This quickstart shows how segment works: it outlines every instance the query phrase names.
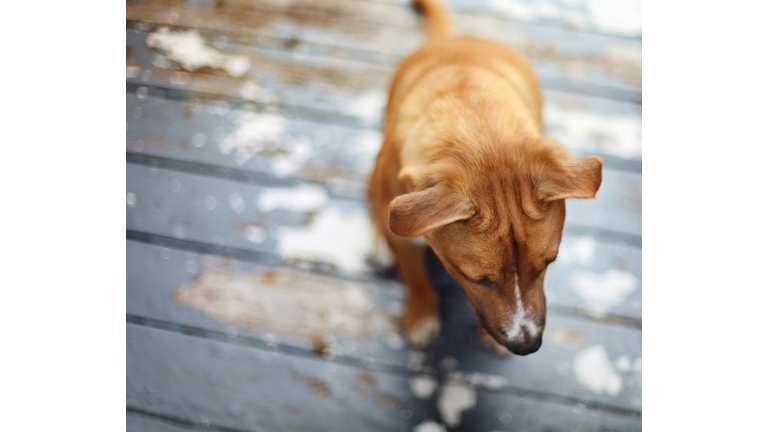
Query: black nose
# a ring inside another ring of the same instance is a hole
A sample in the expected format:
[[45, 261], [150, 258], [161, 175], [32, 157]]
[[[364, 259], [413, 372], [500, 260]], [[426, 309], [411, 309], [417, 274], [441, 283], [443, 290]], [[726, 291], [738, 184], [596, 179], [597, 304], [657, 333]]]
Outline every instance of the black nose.
[[511, 341], [506, 344], [507, 348], [514, 354], [523, 356], [529, 354], [536, 352], [540, 347], [542, 343], [542, 337], [540, 336], [535, 338], [522, 338], [522, 340]]

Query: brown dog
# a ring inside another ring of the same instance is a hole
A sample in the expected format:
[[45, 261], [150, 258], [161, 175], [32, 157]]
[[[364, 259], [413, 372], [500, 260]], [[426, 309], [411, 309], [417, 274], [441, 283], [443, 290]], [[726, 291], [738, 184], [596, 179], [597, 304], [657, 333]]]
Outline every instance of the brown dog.
[[436, 295], [425, 270], [423, 249], [412, 237], [423, 236], [449, 272], [462, 285], [480, 320], [480, 338], [498, 348], [497, 342], [520, 356], [534, 352], [541, 346], [546, 311], [543, 282], [547, 266], [557, 255], [565, 217], [565, 198], [594, 198], [602, 179], [602, 160], [594, 155], [573, 159], [560, 143], [542, 137], [540, 86], [529, 64], [518, 53], [500, 43], [468, 37], [450, 36], [448, 13], [437, 0], [415, 0], [426, 16], [429, 41], [402, 63], [391, 85], [383, 142], [371, 180], [370, 191], [375, 223], [391, 249], [410, 293], [402, 323], [410, 344], [424, 347], [438, 335], [440, 327]]

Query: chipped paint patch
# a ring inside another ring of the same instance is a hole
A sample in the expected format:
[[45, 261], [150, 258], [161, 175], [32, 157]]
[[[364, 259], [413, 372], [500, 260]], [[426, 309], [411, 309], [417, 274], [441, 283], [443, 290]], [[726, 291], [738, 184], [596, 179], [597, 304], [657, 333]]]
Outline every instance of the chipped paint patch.
[[602, 274], [585, 271], [574, 272], [569, 279], [571, 287], [584, 299], [587, 304], [598, 312], [603, 313], [612, 307], [621, 303], [631, 293], [636, 290], [640, 282], [638, 278], [631, 273], [623, 270], [616, 269], [612, 269]]
[[383, 331], [392, 331], [396, 329], [393, 317], [383, 311], [374, 309], [374, 290], [369, 284], [352, 282], [284, 268], [261, 269], [241, 274], [233, 274], [226, 266], [204, 262], [201, 274], [189, 285], [181, 284], [175, 288], [174, 299], [177, 303], [203, 311], [212, 317], [250, 329], [257, 329], [261, 332], [276, 333], [312, 338], [329, 333], [353, 337], [364, 337]]
[[605, 115], [586, 110], [572, 109], [565, 109], [559, 106], [549, 104], [544, 107], [544, 117], [548, 135], [558, 140], [570, 149], [581, 149], [591, 151], [598, 150], [608, 154], [629, 158], [640, 158], [642, 154], [642, 123], [639, 117], [617, 114]]
[[223, 69], [232, 77], [243, 77], [250, 68], [250, 58], [246, 56], [224, 54], [212, 47], [206, 46], [205, 42], [197, 30], [190, 30], [182, 32], [172, 32], [169, 28], [164, 27], [146, 36], [146, 47], [164, 49], [168, 58], [180, 64], [185, 70], [193, 72], [204, 67]]
[[578, 383], [584, 387], [597, 394], [607, 394], [611, 396], [618, 396], [622, 389], [622, 382], [621, 378], [614, 370], [605, 347], [601, 345], [595, 345], [582, 350], [576, 357], [573, 362], [573, 371]]
[[280, 227], [278, 231], [277, 253], [283, 258], [329, 264], [342, 271], [356, 273], [366, 272], [365, 255], [369, 250], [369, 240], [371, 236], [372, 224], [367, 213], [360, 211], [345, 211], [338, 205], [332, 203], [315, 216], [309, 225], [300, 227]]
[[414, 426], [413, 432], [447, 432], [444, 426], [435, 422], [432, 420], [426, 420], [418, 424], [415, 428]]
[[225, 154], [233, 154], [239, 164], [243, 164], [256, 154], [263, 152], [275, 152], [280, 150], [278, 144], [288, 123], [287, 118], [273, 114], [242, 113], [236, 122], [235, 130], [226, 136], [219, 144], [220, 151]]
[[574, 350], [582, 348], [586, 342], [586, 337], [584, 333], [575, 329], [559, 328], [549, 326], [545, 328], [544, 342], [548, 344], [560, 348], [565, 348]]
[[411, 391], [416, 398], [423, 399], [427, 399], [432, 396], [438, 385], [438, 384], [435, 378], [429, 375], [421, 375], [410, 378], [409, 385]]
[[474, 407], [477, 402], [477, 395], [474, 387], [458, 380], [451, 380], [442, 386], [438, 395], [437, 406], [439, 412], [446, 425], [450, 427], [458, 426], [461, 422], [461, 413]]
[[325, 189], [321, 186], [309, 184], [302, 184], [292, 188], [265, 188], [259, 195], [257, 199], [257, 206], [261, 213], [268, 213], [279, 208], [290, 212], [301, 213], [317, 211], [323, 208], [328, 200], [328, 195]]

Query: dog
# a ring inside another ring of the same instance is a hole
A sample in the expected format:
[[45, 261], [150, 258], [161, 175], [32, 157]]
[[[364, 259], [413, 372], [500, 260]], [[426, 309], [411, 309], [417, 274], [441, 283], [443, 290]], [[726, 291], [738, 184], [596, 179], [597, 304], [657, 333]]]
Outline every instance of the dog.
[[460, 283], [479, 318], [479, 339], [492, 347], [519, 355], [531, 354], [541, 347], [546, 308], [543, 283], [547, 267], [557, 256], [565, 218], [565, 198], [594, 198], [602, 182], [602, 160], [596, 156], [572, 158], [562, 144], [542, 136], [540, 85], [534, 71], [522, 55], [501, 43], [472, 37], [451, 35], [448, 11], [438, 0], [417, 0], [413, 3], [425, 16], [428, 41], [401, 63], [391, 83], [382, 143], [370, 180], [369, 193], [374, 223], [391, 250], [409, 294], [401, 324], [411, 346], [426, 347], [441, 332], [436, 293], [425, 268], [421, 238], [430, 246], [447, 270]]

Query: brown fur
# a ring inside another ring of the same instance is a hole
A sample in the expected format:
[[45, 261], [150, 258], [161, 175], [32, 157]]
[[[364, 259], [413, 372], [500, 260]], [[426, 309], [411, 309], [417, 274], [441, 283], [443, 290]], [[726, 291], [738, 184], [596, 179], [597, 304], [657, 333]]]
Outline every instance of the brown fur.
[[[430, 40], [402, 63], [391, 85], [383, 142], [369, 186], [375, 221], [391, 247], [410, 293], [402, 323], [408, 336], [422, 320], [438, 317], [435, 292], [425, 270], [422, 249], [407, 237], [422, 236], [465, 290], [486, 331], [498, 342], [509, 345], [502, 330], [515, 310], [516, 295], [514, 275], [518, 275], [521, 299], [533, 318], [543, 325], [545, 312], [543, 285], [547, 262], [557, 256], [565, 215], [564, 198], [593, 198], [601, 183], [602, 160], [595, 156], [572, 159], [562, 144], [542, 137], [540, 86], [532, 69], [520, 54], [499, 43], [475, 38], [450, 35], [448, 15], [436, 0], [417, 1], [426, 14]], [[494, 286], [484, 286], [468, 281], [487, 278]]]

